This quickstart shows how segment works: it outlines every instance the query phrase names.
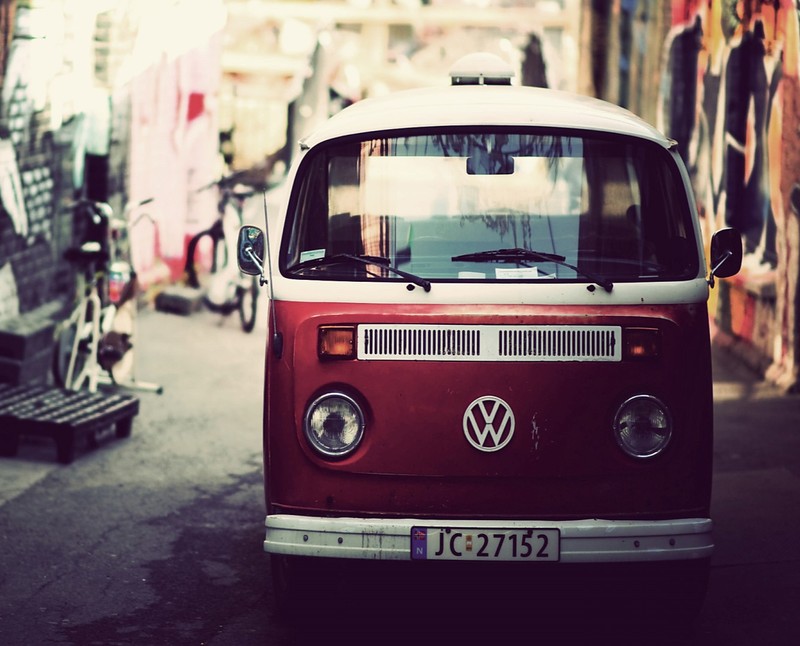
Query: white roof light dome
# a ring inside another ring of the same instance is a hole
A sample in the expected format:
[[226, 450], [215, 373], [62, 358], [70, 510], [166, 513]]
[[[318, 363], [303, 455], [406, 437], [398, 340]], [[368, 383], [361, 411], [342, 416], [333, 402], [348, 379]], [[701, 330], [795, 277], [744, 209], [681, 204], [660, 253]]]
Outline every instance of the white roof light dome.
[[450, 70], [451, 85], [510, 85], [514, 72], [513, 68], [499, 56], [488, 52], [476, 52], [464, 56], [454, 63]]

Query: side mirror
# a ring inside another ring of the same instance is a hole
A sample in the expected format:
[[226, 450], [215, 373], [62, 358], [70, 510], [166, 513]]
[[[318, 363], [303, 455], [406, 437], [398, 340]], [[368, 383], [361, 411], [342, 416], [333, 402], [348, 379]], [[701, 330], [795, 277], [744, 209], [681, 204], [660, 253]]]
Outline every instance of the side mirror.
[[735, 228], [724, 228], [714, 233], [711, 240], [710, 253], [710, 264], [711, 272], [710, 283], [713, 287], [714, 277], [725, 278], [735, 275], [741, 268], [743, 253], [741, 235]]
[[247, 225], [240, 228], [237, 243], [237, 258], [239, 269], [244, 273], [250, 275], [263, 276], [264, 272], [264, 243], [265, 237], [261, 229], [255, 226]]

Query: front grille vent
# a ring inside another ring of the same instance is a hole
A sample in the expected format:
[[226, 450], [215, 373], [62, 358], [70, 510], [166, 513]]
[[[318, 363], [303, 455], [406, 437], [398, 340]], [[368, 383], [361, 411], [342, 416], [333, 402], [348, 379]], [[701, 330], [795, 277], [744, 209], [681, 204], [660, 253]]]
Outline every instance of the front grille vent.
[[474, 327], [463, 328], [444, 326], [413, 326], [391, 325], [389, 326], [363, 326], [359, 328], [363, 333], [363, 343], [359, 342], [359, 348], [363, 347], [364, 356], [359, 358], [404, 358], [415, 359], [419, 358], [438, 359], [458, 357], [480, 357], [481, 330]]
[[410, 325], [398, 324], [380, 325], [366, 324], [358, 326], [358, 359], [364, 360], [449, 361], [483, 361], [487, 362], [514, 361], [540, 362], [547, 361], [621, 361], [621, 328], [617, 326], [554, 326], [426, 325]]
[[614, 357], [617, 346], [617, 336], [614, 328], [552, 327], [544, 327], [507, 329], [501, 328], [499, 332], [499, 352], [501, 356], [516, 357], [537, 357], [543, 360], [589, 360]]

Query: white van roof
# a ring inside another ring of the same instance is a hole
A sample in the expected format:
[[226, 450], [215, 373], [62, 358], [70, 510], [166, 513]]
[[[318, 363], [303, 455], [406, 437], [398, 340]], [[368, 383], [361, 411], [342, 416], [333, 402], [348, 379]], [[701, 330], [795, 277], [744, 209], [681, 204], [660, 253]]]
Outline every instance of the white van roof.
[[590, 97], [556, 90], [523, 86], [480, 84], [476, 85], [456, 85], [400, 91], [383, 97], [362, 100], [342, 110], [300, 143], [305, 148], [311, 148], [325, 141], [349, 135], [405, 129], [458, 126], [511, 126], [556, 128], [628, 135], [650, 140], [668, 148], [674, 143], [651, 125], [627, 110], [613, 104]]

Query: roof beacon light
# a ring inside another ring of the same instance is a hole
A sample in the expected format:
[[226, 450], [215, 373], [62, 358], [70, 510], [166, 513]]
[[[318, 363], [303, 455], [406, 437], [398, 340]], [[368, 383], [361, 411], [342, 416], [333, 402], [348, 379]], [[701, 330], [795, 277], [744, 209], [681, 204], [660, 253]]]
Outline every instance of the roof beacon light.
[[494, 54], [485, 52], [477, 52], [464, 56], [456, 61], [450, 70], [451, 85], [510, 85], [514, 72], [510, 65], [500, 57]]

